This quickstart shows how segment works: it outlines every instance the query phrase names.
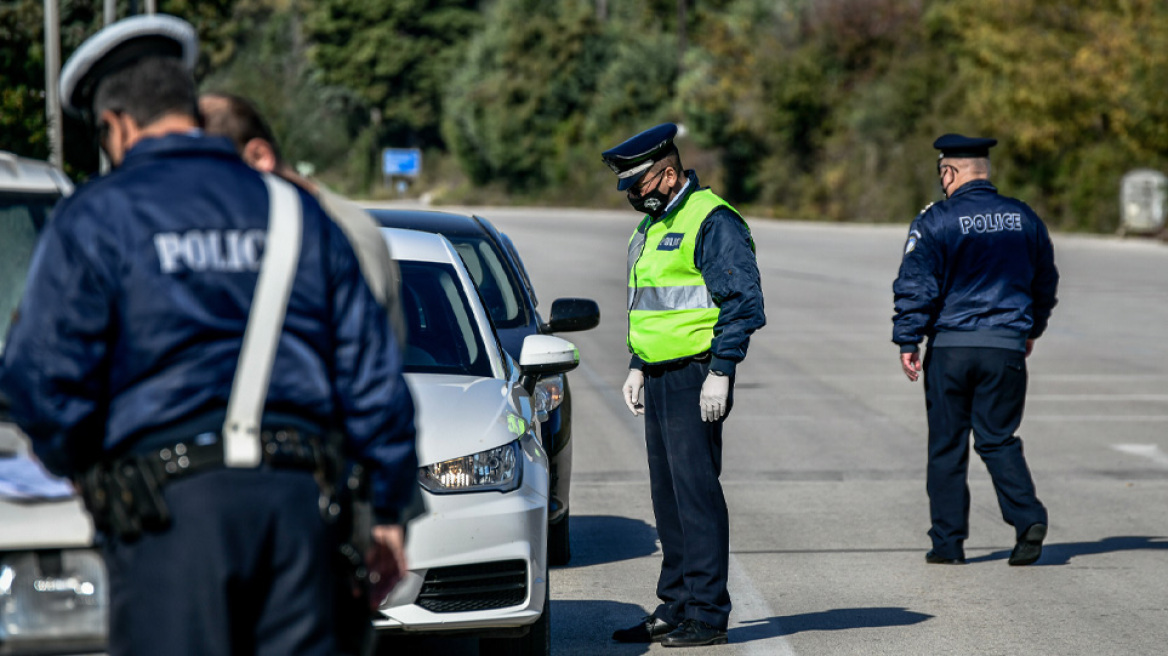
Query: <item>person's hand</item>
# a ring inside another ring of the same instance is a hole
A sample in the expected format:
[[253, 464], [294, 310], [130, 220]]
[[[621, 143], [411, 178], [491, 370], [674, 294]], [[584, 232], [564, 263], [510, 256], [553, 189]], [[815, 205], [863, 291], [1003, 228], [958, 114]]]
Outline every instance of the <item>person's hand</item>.
[[1029, 357], [1033, 351], [1036, 339], [1027, 339], [1026, 344], [1025, 357]]
[[700, 395], [700, 407], [702, 420], [706, 422], [714, 422], [719, 420], [726, 414], [730, 383], [730, 377], [723, 375], [716, 375], [710, 373], [703, 384]]
[[912, 382], [916, 382], [919, 377], [922, 366], [920, 360], [919, 351], [912, 351], [914, 352], [900, 354], [902, 369], [908, 379]]
[[372, 527], [372, 542], [364, 557], [369, 571], [370, 591], [370, 605], [372, 610], [376, 610], [405, 574], [407, 570], [405, 551], [405, 533], [402, 525], [376, 525]]
[[635, 415], [644, 415], [644, 405], [639, 401], [644, 385], [644, 375], [642, 371], [637, 369], [631, 369], [625, 382], [622, 389], [625, 402], [630, 411]]

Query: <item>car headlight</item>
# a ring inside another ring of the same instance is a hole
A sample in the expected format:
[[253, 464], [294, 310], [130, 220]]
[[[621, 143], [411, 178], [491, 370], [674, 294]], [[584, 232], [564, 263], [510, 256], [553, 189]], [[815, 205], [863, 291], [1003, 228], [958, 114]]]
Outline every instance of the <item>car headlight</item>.
[[442, 494], [491, 491], [507, 492], [519, 488], [522, 476], [522, 458], [520, 445], [517, 440], [508, 444], [471, 455], [452, 459], [419, 468], [419, 484], [431, 493]]
[[561, 405], [564, 399], [564, 379], [563, 374], [541, 377], [536, 384], [532, 394], [534, 410], [538, 421], [543, 422], [547, 420], [549, 413]]
[[105, 647], [109, 600], [106, 572], [98, 552], [86, 549], [0, 553], [0, 654], [40, 652], [56, 645], [88, 651], [100, 651]]

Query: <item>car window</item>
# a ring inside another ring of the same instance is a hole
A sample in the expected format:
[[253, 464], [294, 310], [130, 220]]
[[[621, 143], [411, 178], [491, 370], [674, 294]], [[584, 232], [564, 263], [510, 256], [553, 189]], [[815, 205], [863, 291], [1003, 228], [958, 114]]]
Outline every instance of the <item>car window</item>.
[[512, 260], [516, 265], [521, 275], [528, 294], [531, 299], [534, 306], [538, 307], [538, 301], [530, 277], [522, 260], [519, 256], [518, 252], [513, 242], [509, 236], [505, 234], [499, 234]]
[[448, 236], [457, 251], [462, 257], [489, 314], [497, 327], [506, 328], [521, 326], [527, 324], [526, 307], [520, 302], [521, 286], [513, 271], [506, 263], [505, 256], [496, 250], [492, 242], [486, 238], [469, 236]]
[[0, 196], [0, 352], [3, 347], [12, 318], [19, 305], [36, 240], [58, 198], [50, 194], [31, 194], [3, 192]]
[[407, 344], [404, 354], [404, 368], [406, 372], [466, 375], [489, 377], [493, 375], [489, 357], [473, 316], [469, 301], [453, 267], [447, 264], [410, 261], [399, 261], [401, 276], [401, 304], [407, 323]]

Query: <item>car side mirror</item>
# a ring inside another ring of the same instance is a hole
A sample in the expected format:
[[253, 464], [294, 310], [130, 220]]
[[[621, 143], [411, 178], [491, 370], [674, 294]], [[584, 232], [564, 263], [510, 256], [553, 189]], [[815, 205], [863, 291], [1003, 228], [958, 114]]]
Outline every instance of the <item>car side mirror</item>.
[[521, 385], [531, 393], [536, 380], [542, 376], [565, 373], [576, 368], [579, 363], [579, 351], [574, 344], [561, 338], [550, 335], [529, 335], [524, 339], [519, 360], [519, 366], [522, 377]]
[[600, 310], [598, 304], [591, 299], [577, 298], [562, 298], [554, 301], [552, 305], [550, 320], [541, 327], [541, 331], [550, 333], [588, 330], [594, 328], [599, 324], [600, 316]]

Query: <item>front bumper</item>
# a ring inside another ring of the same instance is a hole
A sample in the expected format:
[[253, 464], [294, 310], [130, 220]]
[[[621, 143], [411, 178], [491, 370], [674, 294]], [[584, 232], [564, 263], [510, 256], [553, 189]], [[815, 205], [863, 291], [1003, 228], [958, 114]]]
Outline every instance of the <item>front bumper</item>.
[[522, 487], [509, 493], [490, 492], [436, 495], [423, 491], [428, 511], [408, 525], [407, 560], [411, 569], [379, 609], [382, 616], [374, 620], [375, 628], [385, 631], [430, 632], [505, 629], [532, 625], [541, 615], [547, 590], [547, 504], [548, 477], [545, 459], [525, 460]]

